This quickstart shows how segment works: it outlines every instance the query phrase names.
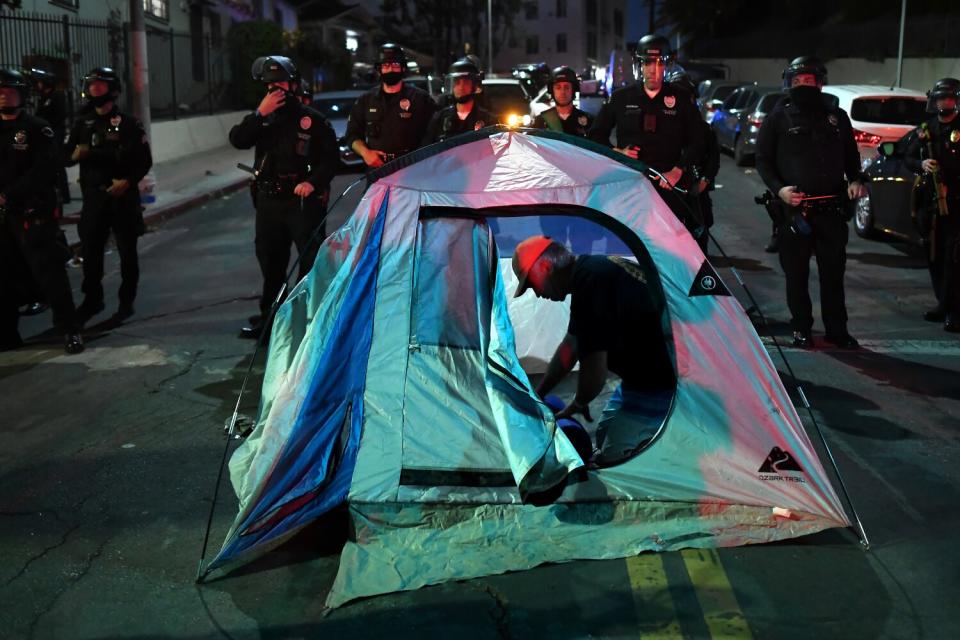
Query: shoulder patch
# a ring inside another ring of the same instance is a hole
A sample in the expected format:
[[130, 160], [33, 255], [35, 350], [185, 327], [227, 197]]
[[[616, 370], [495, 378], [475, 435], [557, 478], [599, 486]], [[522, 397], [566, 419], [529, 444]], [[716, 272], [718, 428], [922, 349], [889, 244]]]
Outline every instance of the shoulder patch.
[[302, 130], [307, 130], [311, 128], [313, 122], [311, 116], [303, 116], [300, 120], [299, 124]]
[[664, 96], [664, 104], [668, 109], [672, 109], [676, 104], [676, 100], [675, 96], [669, 95]]

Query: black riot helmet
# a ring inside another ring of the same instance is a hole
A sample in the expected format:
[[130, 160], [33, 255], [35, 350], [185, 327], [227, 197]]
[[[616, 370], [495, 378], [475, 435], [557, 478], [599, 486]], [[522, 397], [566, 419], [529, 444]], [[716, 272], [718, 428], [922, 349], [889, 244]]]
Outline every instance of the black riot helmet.
[[403, 70], [406, 70], [408, 60], [405, 51], [401, 46], [391, 43], [386, 43], [380, 46], [377, 63], [379, 67], [385, 64], [399, 63]]
[[927, 102], [926, 111], [932, 113], [936, 113], [939, 111], [936, 105], [937, 100], [953, 97], [956, 100], [960, 100], [960, 80], [948, 77], [937, 81], [932, 89], [927, 92]]
[[26, 79], [22, 73], [13, 69], [0, 69], [0, 88], [15, 89], [19, 94], [21, 106], [25, 104], [27, 96], [29, 90], [29, 86]]
[[567, 82], [571, 83], [574, 93], [579, 92], [580, 88], [579, 80], [573, 69], [567, 66], [557, 66], [552, 72], [548, 88], [552, 95], [554, 82]]
[[251, 68], [252, 79], [265, 84], [281, 82], [287, 82], [293, 85], [300, 85], [300, 73], [295, 63], [289, 57], [274, 55], [257, 58]]
[[638, 65], [644, 62], [649, 62], [658, 59], [665, 64], [672, 62], [675, 58], [675, 53], [672, 48], [668, 39], [662, 36], [653, 34], [648, 34], [640, 39], [634, 53], [635, 60]]
[[[99, 107], [104, 105], [109, 102], [115, 102], [122, 89], [120, 78], [116, 71], [109, 67], [98, 67], [93, 69], [84, 76], [83, 81], [83, 94], [94, 107]], [[106, 83], [108, 87], [107, 93], [103, 95], [95, 97], [90, 94], [90, 86], [97, 81]]]
[[470, 94], [454, 99], [459, 103], [466, 103], [473, 99], [473, 97], [481, 91], [480, 89], [484, 76], [483, 71], [472, 56], [467, 56], [457, 60], [449, 66], [446, 78], [450, 90], [452, 94], [454, 80], [458, 78], [469, 78], [472, 82], [473, 88]]
[[819, 85], [826, 85], [828, 76], [826, 67], [820, 59], [814, 56], [801, 56], [794, 59], [784, 70], [782, 74], [783, 84], [784, 88], [789, 90], [795, 77], [799, 75], [808, 74], [814, 75]]
[[29, 72], [30, 77], [36, 87], [39, 83], [43, 83], [46, 87], [53, 88], [58, 78], [52, 73], [44, 69], [32, 68]]

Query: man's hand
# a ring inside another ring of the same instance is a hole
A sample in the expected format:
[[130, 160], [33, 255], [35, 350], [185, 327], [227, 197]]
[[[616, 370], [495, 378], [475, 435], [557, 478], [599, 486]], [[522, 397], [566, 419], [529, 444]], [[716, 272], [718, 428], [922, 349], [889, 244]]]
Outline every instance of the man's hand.
[[113, 179], [111, 186], [106, 189], [107, 194], [114, 197], [120, 197], [130, 188], [130, 182], [126, 179]]
[[847, 194], [849, 199], [852, 200], [862, 198], [868, 195], [866, 186], [859, 182], [853, 181], [849, 183]]
[[589, 410], [589, 404], [581, 404], [574, 400], [563, 409], [555, 414], [555, 418], [558, 420], [566, 418], [570, 418], [576, 414], [582, 414], [588, 422], [594, 422]]
[[674, 168], [662, 174], [663, 177], [661, 178], [659, 183], [661, 188], [666, 189], [670, 189], [679, 182], [684, 171], [678, 167], [674, 167]]
[[633, 159], [638, 159], [638, 155], [640, 150], [640, 147], [636, 145], [632, 145], [622, 148], [614, 148], [614, 151], [618, 152], [629, 157]]
[[923, 171], [927, 173], [931, 173], [935, 172], [938, 168], [938, 161], [934, 159], [924, 159], [921, 164]]
[[71, 156], [72, 161], [76, 162], [86, 159], [90, 154], [90, 146], [87, 144], [78, 144], [75, 148]]
[[798, 191], [796, 186], [786, 186], [779, 190], [778, 195], [782, 201], [791, 206], [798, 206], [801, 204], [804, 194]]
[[360, 153], [366, 165], [372, 168], [377, 168], [383, 165], [386, 154], [384, 151], [372, 149], [368, 149]]
[[278, 88], [267, 93], [262, 100], [257, 109], [261, 116], [265, 117], [272, 113], [284, 105], [286, 98], [285, 93]]
[[311, 183], [305, 181], [298, 184], [294, 189], [294, 194], [300, 197], [304, 198], [308, 197], [312, 194], [315, 189]]

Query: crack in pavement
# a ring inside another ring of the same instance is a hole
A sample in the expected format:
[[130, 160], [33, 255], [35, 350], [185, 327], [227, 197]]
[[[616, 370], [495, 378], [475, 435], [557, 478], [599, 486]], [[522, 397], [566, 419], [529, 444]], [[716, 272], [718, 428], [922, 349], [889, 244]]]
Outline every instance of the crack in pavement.
[[498, 637], [504, 640], [510, 640], [509, 624], [509, 613], [507, 609], [508, 602], [505, 596], [488, 584], [484, 584], [481, 586], [476, 586], [477, 589], [489, 595], [494, 600], [494, 605], [489, 611], [490, 616], [494, 623], [496, 628]]
[[165, 313], [156, 314], [140, 318], [138, 322], [146, 322], [157, 319], [167, 318], [173, 316], [185, 314], [230, 304], [236, 302], [256, 300], [260, 297], [254, 294], [253, 296], [239, 296], [189, 308], [177, 310]]
[[[54, 550], [66, 544], [69, 538], [82, 524], [77, 523], [66, 531], [62, 536], [59, 542], [44, 548], [38, 553], [28, 558], [18, 572], [4, 583], [4, 587], [9, 586], [14, 582], [22, 577], [33, 563], [41, 559]], [[46, 511], [51, 514], [56, 520], [62, 524], [63, 520], [56, 511]], [[33, 512], [41, 516], [44, 512]]]
[[50, 611], [61, 597], [68, 591], [79, 583], [89, 572], [93, 566], [94, 562], [102, 555], [105, 548], [111, 538], [107, 536], [87, 558], [85, 564], [75, 576], [71, 576], [72, 580], [56, 593], [50, 601], [45, 605], [41, 609], [32, 619], [28, 628], [28, 637], [33, 638], [38, 624], [42, 618]]
[[156, 389], [149, 391], [149, 393], [157, 393], [161, 391], [161, 387], [174, 380], [188, 374], [194, 367], [205, 350], [201, 349], [192, 354], [191, 358], [184, 369], [173, 375], [163, 379], [156, 383]]

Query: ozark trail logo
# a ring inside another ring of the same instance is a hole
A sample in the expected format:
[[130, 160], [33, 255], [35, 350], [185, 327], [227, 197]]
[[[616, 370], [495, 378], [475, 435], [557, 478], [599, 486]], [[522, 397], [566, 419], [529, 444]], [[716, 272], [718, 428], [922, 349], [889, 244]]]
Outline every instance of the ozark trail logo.
[[711, 276], [704, 276], [700, 281], [701, 288], [705, 291], [712, 291], [716, 286], [716, 280]]
[[805, 479], [800, 474], [804, 473], [803, 469], [790, 453], [776, 446], [774, 446], [763, 463], [758, 470], [760, 479], [764, 481], [776, 481], [806, 483]]

